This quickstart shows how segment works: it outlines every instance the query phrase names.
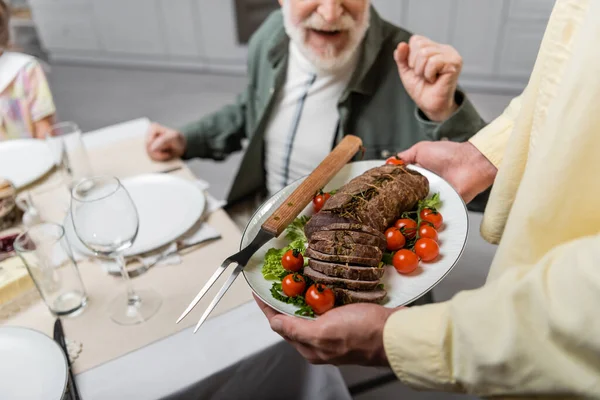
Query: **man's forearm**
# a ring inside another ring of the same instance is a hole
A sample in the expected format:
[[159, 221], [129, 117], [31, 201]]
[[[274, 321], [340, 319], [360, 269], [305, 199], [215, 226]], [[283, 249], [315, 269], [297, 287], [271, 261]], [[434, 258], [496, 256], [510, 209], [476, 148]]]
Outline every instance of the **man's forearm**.
[[451, 301], [399, 311], [388, 319], [384, 332], [384, 342], [389, 361], [396, 374], [407, 384], [422, 389], [452, 391], [464, 391], [482, 396], [556, 395], [560, 393], [569, 398], [592, 398], [600, 391], [600, 358], [596, 356], [600, 351], [600, 324], [594, 323], [600, 298], [600, 282], [597, 278], [597, 260], [599, 256], [600, 237], [596, 236], [576, 240], [552, 249], [537, 264], [516, 266], [482, 288], [459, 293]]

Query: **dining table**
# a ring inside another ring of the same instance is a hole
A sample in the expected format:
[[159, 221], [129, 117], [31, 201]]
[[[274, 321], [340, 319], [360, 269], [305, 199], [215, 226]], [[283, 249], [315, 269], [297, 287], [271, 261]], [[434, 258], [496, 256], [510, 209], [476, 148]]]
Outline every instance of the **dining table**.
[[[106, 312], [106, 302], [123, 288], [120, 278], [109, 275], [95, 260], [78, 260], [78, 266], [89, 297], [88, 305], [81, 315], [63, 318], [66, 338], [79, 345], [80, 349], [73, 363], [76, 382], [83, 399], [179, 399], [280, 398], [283, 389], [294, 394], [287, 398], [309, 399], [320, 398], [329, 399], [350, 398], [344, 381], [338, 369], [330, 366], [314, 366], [307, 363], [285, 342], [270, 330], [267, 320], [254, 302], [248, 285], [240, 277], [226, 295], [214, 314], [196, 334], [191, 331], [208, 303], [204, 302], [179, 325], [175, 324], [177, 317], [207, 280], [221, 260], [240, 249], [241, 232], [223, 209], [218, 208], [205, 217], [205, 222], [219, 232], [220, 238], [185, 250], [178, 265], [162, 265], [153, 267], [133, 280], [135, 287], [150, 287], [161, 295], [163, 303], [157, 315], [138, 325], [122, 326], [111, 321]], [[83, 140], [94, 174], [111, 175], [122, 179], [148, 173], [163, 173], [196, 182], [197, 178], [181, 159], [159, 164], [150, 160], [145, 151], [145, 134], [151, 122], [145, 117], [83, 134]], [[61, 187], [61, 179], [57, 172], [51, 172], [23, 190], [31, 190], [37, 207], [41, 203], [45, 219], [61, 223], [69, 192]], [[51, 337], [54, 319], [40, 298], [1, 321], [0, 325], [26, 327], [40, 331]], [[293, 383], [284, 383], [293, 374]], [[205, 189], [209, 186], [204, 180], [201, 188]]]
[[[122, 289], [122, 282], [109, 274], [91, 260], [79, 262], [79, 266], [90, 300], [82, 315], [63, 319], [67, 338], [81, 343], [81, 352], [73, 364], [76, 380], [82, 399], [281, 399], [351, 399], [348, 384], [357, 383], [364, 377], [385, 373], [382, 369], [354, 369], [343, 376], [338, 367], [309, 364], [286, 342], [271, 330], [267, 320], [254, 301], [250, 290], [243, 278], [238, 278], [212, 317], [193, 335], [193, 327], [207, 304], [203, 303], [179, 325], [175, 324], [176, 319], [222, 260], [240, 248], [241, 232], [224, 210], [219, 207], [207, 216], [206, 222], [219, 232], [221, 238], [187, 249], [179, 265], [155, 266], [132, 280], [135, 286], [150, 286], [162, 295], [163, 304], [157, 315], [144, 323], [132, 326], [121, 326], [110, 321], [103, 308], [108, 291]], [[83, 140], [95, 173], [110, 174], [121, 178], [150, 173], [166, 173], [193, 181], [203, 179], [207, 194], [217, 200], [224, 198], [224, 193], [211, 193], [211, 180], [219, 179], [212, 174], [192, 173], [187, 163], [177, 159], [163, 164], [151, 161], [145, 153], [145, 137], [150, 121], [146, 118], [140, 118], [83, 134]], [[482, 215], [469, 212], [469, 237], [463, 258], [454, 270], [475, 271], [475, 285], [481, 284], [496, 248], [485, 244], [477, 232]], [[54, 319], [41, 300], [4, 320], [0, 320], [0, 325], [24, 326], [41, 331], [51, 337]], [[454, 271], [448, 279], [455, 284], [462, 279]], [[442, 297], [450, 297], [452, 289], [442, 288]], [[48, 184], [54, 178], [47, 176], [38, 185]]]

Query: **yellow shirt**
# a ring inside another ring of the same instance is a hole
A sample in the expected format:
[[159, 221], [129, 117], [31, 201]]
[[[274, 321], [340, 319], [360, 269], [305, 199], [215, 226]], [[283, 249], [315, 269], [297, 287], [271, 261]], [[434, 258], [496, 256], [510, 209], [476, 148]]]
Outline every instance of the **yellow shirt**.
[[461, 292], [448, 302], [401, 310], [390, 316], [384, 331], [385, 349], [392, 367], [401, 380], [416, 388], [468, 392], [486, 397], [537, 398], [556, 396], [563, 398], [600, 398], [600, 8], [600, 0], [557, 0], [528, 86], [521, 96], [513, 101], [502, 116], [472, 138], [471, 142], [500, 169], [481, 228], [485, 238], [500, 244], [485, 286], [476, 290]]

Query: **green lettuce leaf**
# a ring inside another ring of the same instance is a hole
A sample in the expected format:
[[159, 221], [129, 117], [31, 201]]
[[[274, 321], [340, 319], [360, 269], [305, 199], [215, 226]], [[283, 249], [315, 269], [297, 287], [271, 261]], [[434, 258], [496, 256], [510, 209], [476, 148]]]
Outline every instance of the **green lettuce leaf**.
[[281, 261], [283, 255], [287, 250], [287, 248], [281, 249], [271, 248], [266, 253], [262, 270], [263, 277], [268, 280], [280, 280], [282, 275], [286, 274], [287, 272], [283, 267]]
[[442, 204], [439, 193], [435, 193], [431, 198], [429, 198], [419, 201], [418, 209], [419, 211], [425, 208], [429, 208], [433, 210], [436, 210], [440, 208]]
[[[263, 277], [267, 280], [282, 280], [289, 272], [284, 269], [281, 263], [281, 258], [283, 257], [284, 253], [291, 249], [297, 250], [304, 255], [307, 245], [307, 239], [304, 233], [304, 227], [309, 218], [306, 216], [300, 216], [293, 221], [286, 229], [286, 238], [292, 242], [282, 249], [270, 248], [265, 255], [264, 264], [262, 270]], [[308, 263], [308, 260], [304, 259], [305, 267]]]
[[307, 239], [304, 232], [304, 227], [308, 221], [310, 217], [306, 216], [300, 216], [295, 219], [286, 229], [286, 239], [287, 239], [293, 242], [300, 240], [306, 241]]

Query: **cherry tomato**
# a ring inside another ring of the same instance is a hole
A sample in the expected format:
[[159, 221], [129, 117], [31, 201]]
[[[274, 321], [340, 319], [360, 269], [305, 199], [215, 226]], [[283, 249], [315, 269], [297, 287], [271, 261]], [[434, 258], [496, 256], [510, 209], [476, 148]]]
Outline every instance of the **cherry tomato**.
[[428, 224], [429, 223], [425, 223], [420, 226], [418, 233], [419, 238], [429, 238], [437, 242], [438, 240], [438, 236], [437, 232], [434, 227]]
[[438, 257], [439, 253], [439, 245], [433, 240], [429, 238], [420, 238], [415, 244], [415, 252], [419, 257], [423, 261], [428, 262], [433, 260]]
[[297, 272], [302, 268], [304, 264], [304, 260], [302, 254], [298, 250], [294, 249], [290, 249], [283, 255], [282, 260], [282, 265], [285, 270], [293, 272]]
[[432, 224], [436, 230], [440, 228], [441, 227], [443, 223], [443, 219], [442, 214], [434, 210], [427, 208], [423, 208], [425, 209], [421, 210], [420, 215], [421, 220], [428, 222]]
[[417, 229], [417, 222], [411, 219], [406, 218], [404, 219], [399, 219], [395, 222], [394, 226], [408, 239], [412, 239], [416, 237]]
[[294, 273], [295, 274], [290, 274], [285, 277], [282, 281], [282, 289], [285, 295], [289, 297], [295, 297], [303, 294], [306, 288], [306, 283], [304, 277], [301, 275]]
[[385, 233], [387, 245], [387, 250], [391, 251], [395, 251], [400, 249], [404, 246], [406, 241], [404, 236], [396, 227], [391, 227], [386, 230]]
[[309, 287], [306, 293], [305, 298], [306, 303], [311, 307], [316, 314], [320, 315], [333, 308], [335, 303], [335, 296], [333, 291], [325, 286], [321, 284], [317, 283]]
[[319, 191], [314, 197], [313, 200], [313, 208], [315, 212], [319, 212], [322, 208], [325, 203], [331, 196], [329, 193], [324, 193], [323, 191]]
[[396, 156], [389, 157], [386, 161], [386, 164], [389, 165], [405, 165], [405, 162], [396, 155]]
[[408, 274], [414, 271], [418, 267], [419, 263], [419, 259], [415, 253], [407, 249], [403, 249], [395, 253], [393, 257], [393, 266], [399, 273], [404, 274]]

